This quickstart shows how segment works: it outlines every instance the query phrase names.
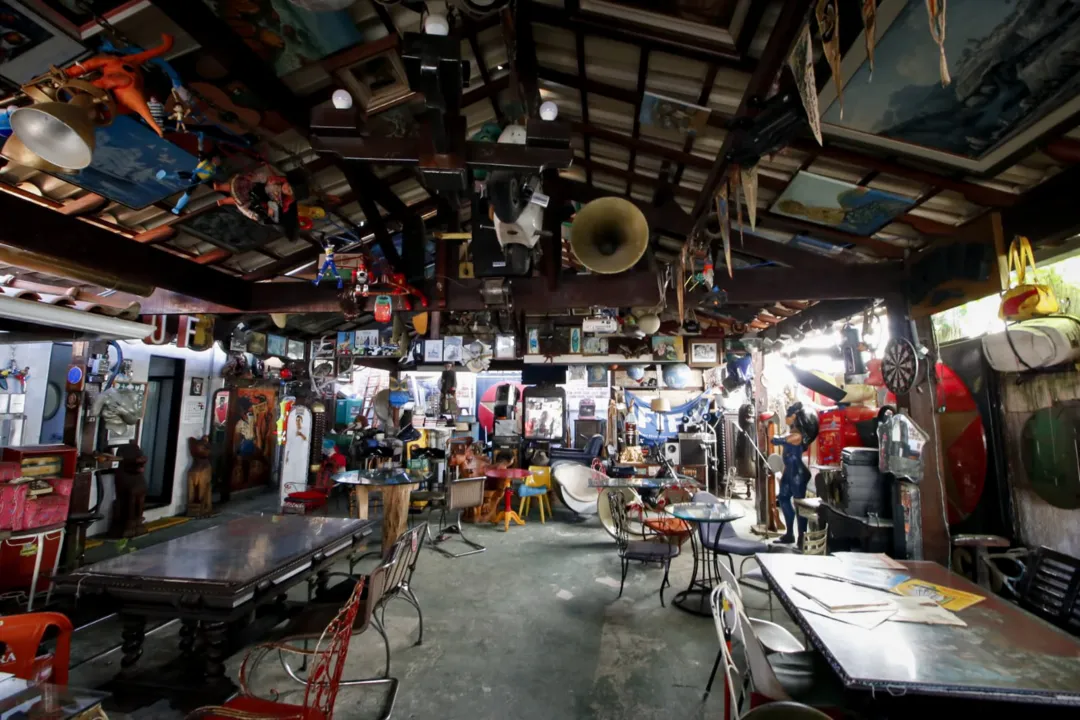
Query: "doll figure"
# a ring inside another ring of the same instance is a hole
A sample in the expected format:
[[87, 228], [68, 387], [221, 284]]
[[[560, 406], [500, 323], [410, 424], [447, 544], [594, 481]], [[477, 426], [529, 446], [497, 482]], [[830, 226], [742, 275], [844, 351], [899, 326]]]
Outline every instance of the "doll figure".
[[[781, 447], [784, 468], [776, 501], [785, 519], [786, 533], [775, 542], [791, 544], [795, 542], [794, 527], [796, 515], [793, 498], [805, 498], [811, 474], [803, 459], [803, 455], [817, 437], [819, 426], [817, 414], [813, 409], [805, 408], [801, 402], [795, 402], [786, 411], [786, 423], [790, 430], [788, 436], [772, 438], [772, 444]], [[800, 544], [807, 527], [807, 518], [798, 517], [798, 537]]]

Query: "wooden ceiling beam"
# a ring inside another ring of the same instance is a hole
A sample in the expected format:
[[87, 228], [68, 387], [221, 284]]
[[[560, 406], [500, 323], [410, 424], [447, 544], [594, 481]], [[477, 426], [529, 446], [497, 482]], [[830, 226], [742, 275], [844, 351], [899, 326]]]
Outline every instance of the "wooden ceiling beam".
[[580, 134], [584, 137], [591, 137], [628, 148], [632, 148], [641, 153], [654, 156], [700, 169], [711, 169], [712, 163], [709, 159], [688, 153], [663, 145], [646, 140], [634, 139], [624, 134], [604, 129], [590, 124], [573, 121], [571, 125], [572, 131]]
[[530, 0], [517, 0], [512, 11], [508, 9], [502, 11], [502, 25], [510, 66], [511, 86], [519, 95], [526, 117], [531, 118], [539, 117], [540, 99], [537, 72], [538, 65], [533, 30], [533, 19], [535, 7]]
[[[807, 19], [812, 4], [811, 0], [784, 0], [778, 19], [758, 64], [750, 78], [735, 115], [736, 120], [746, 119], [752, 116], [758, 103], [767, 98], [795, 40]], [[703, 221], [717, 191], [726, 177], [731, 164], [731, 156], [736, 138], [736, 133], [727, 133], [717, 154], [715, 163], [707, 179], [703, 190], [696, 202], [690, 217], [695, 225]]]
[[903, 259], [905, 253], [904, 249], [875, 238], [856, 235], [832, 228], [780, 215], [764, 210], [758, 209], [757, 226], [761, 228], [806, 235], [840, 245], [854, 245], [881, 257], [894, 260]]
[[[581, 108], [581, 116], [585, 126], [589, 125], [589, 106], [588, 93], [586, 89], [587, 81], [585, 39], [583, 34], [575, 30], [575, 38], [578, 76], [579, 103]], [[584, 153], [586, 160], [591, 160], [591, 139], [589, 133], [582, 133]], [[591, 169], [586, 169], [586, 178], [588, 183], [592, 184], [592, 176]]]
[[483, 100], [493, 96], [509, 88], [510, 84], [510, 74], [505, 74], [479, 87], [468, 91], [463, 94], [461, 106], [463, 109]]
[[[640, 114], [646, 86], [650, 54], [648, 48], [642, 47], [640, 51], [637, 84], [637, 98], [635, 103], [631, 139], [638, 140], [640, 136]], [[632, 147], [630, 153], [628, 167], [632, 178], [636, 160], [636, 149]], [[633, 181], [628, 179], [625, 196], [629, 197], [632, 195]]]
[[6, 218], [0, 230], [0, 243], [17, 248], [48, 253], [101, 272], [234, 307], [246, 307], [249, 299], [248, 286], [241, 281], [215, 270], [181, 258], [168, 258], [157, 249], [130, 240], [80, 220], [5, 193], [0, 193], [0, 216]]
[[[484, 87], [491, 83], [491, 76], [481, 51], [476, 32], [471, 31], [467, 33], [468, 41], [473, 54], [476, 60], [477, 68], [482, 80]], [[501, 123], [505, 122], [505, 116], [498, 102], [497, 94], [490, 94], [489, 99], [497, 120]]]

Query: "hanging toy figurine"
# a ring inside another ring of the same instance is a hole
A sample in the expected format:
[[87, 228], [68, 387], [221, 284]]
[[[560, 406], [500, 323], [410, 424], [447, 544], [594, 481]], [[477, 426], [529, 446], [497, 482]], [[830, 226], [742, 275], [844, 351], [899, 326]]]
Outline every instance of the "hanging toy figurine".
[[331, 242], [327, 242], [324, 248], [324, 260], [313, 282], [314, 285], [319, 285], [324, 278], [332, 275], [337, 281], [337, 290], [343, 289], [344, 282], [336, 266], [334, 246]]
[[714, 279], [714, 268], [712, 260], [710, 256], [706, 254], [702, 276], [705, 287], [712, 288]]
[[164, 170], [159, 170], [155, 176], [160, 182], [170, 177], [174, 177], [191, 184], [172, 209], [173, 215], [178, 215], [185, 209], [191, 198], [194, 190], [198, 185], [212, 181], [217, 175], [221, 167], [222, 159], [218, 153], [208, 153], [205, 149], [205, 138], [202, 133], [198, 133], [198, 144], [200, 156], [200, 161], [193, 170], [179, 172], [171, 174]]
[[268, 165], [262, 164], [251, 170], [234, 175], [228, 182], [213, 184], [214, 190], [228, 195], [217, 202], [219, 206], [233, 205], [246, 217], [261, 224], [278, 224], [298, 228], [296, 217], [296, 199], [294, 191], [286, 177], [275, 174]]
[[[811, 474], [803, 459], [803, 455], [818, 435], [819, 423], [817, 414], [813, 409], [805, 408], [801, 402], [796, 402], [787, 409], [785, 421], [791, 431], [787, 436], [773, 438], [771, 444], [782, 447], [783, 470], [776, 502], [783, 514], [786, 526], [785, 534], [775, 542], [789, 544], [795, 542], [794, 527], [796, 515], [793, 499], [804, 499]], [[807, 526], [807, 518], [800, 516], [798, 520], [798, 538], [800, 545]]]
[[118, 106], [129, 112], [139, 115], [159, 136], [163, 136], [163, 130], [154, 117], [147, 100], [143, 93], [144, 81], [140, 66], [167, 53], [172, 49], [174, 40], [171, 35], [162, 33], [162, 44], [155, 48], [134, 54], [120, 55], [103, 54], [75, 64], [65, 69], [65, 74], [71, 78], [77, 78], [89, 74], [98, 74], [91, 82], [97, 88], [110, 92], [115, 99]]

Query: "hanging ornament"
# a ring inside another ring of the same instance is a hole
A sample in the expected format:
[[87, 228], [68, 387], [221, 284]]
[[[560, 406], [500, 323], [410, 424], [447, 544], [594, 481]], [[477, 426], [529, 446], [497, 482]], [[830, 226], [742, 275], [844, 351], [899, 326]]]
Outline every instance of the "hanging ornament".
[[813, 134], [819, 145], [823, 144], [812, 52], [812, 46], [809, 26], [807, 23], [788, 58], [788, 65], [792, 72]]
[[870, 69], [870, 79], [872, 79], [874, 68], [874, 53], [876, 38], [876, 0], [863, 0], [861, 11], [864, 24], [865, 46]]
[[729, 195], [729, 185], [726, 179], [720, 189], [716, 197], [717, 214], [719, 218], [726, 266], [730, 279], [733, 275], [731, 256], [730, 229], [730, 220], [728, 199]]
[[758, 187], [758, 166], [756, 165], [748, 169], [740, 169], [740, 181], [747, 207], [749, 224], [752, 230], [756, 230]]
[[837, 0], [818, 0], [816, 5], [815, 14], [824, 53], [830, 67], [837, 93], [838, 100], [840, 107], [840, 118], [843, 119], [843, 90], [841, 68], [841, 56], [839, 42]]
[[742, 207], [744, 200], [741, 183], [741, 168], [736, 165], [733, 178], [735, 193], [736, 212], [737, 222], [739, 228], [740, 242], [740, 247], [745, 247], [743, 231], [743, 218]]
[[930, 30], [932, 37], [938, 46], [940, 56], [939, 67], [942, 86], [947, 86], [951, 83], [945, 50], [946, 28], [946, 10], [947, 0], [926, 0], [926, 5], [929, 17]]
[[376, 322], [381, 323], [389, 323], [392, 319], [392, 314], [393, 304], [390, 296], [386, 295], [378, 295], [375, 300], [374, 315]]

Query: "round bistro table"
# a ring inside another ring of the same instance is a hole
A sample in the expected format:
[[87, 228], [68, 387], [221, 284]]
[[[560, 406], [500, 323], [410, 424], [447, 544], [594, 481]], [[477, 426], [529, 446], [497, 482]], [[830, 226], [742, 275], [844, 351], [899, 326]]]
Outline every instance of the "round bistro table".
[[484, 472], [486, 478], [501, 481], [502, 485], [501, 491], [504, 495], [504, 507], [503, 511], [496, 513], [492, 519], [492, 524], [504, 523], [504, 531], [508, 531], [511, 521], [521, 525], [526, 524], [512, 508], [513, 491], [512, 486], [513, 480], [524, 480], [533, 474], [528, 470], [516, 468], [490, 468]]
[[700, 535], [700, 523], [727, 523], [744, 517], [745, 511], [740, 507], [727, 503], [694, 503], [678, 503], [667, 506], [664, 510], [674, 517], [695, 525], [690, 534], [693, 553], [693, 569], [689, 586], [674, 597], [672, 604], [684, 611], [703, 616], [712, 617], [710, 595], [718, 580], [715, 573], [708, 549], [704, 547]]
[[388, 548], [407, 530], [410, 493], [416, 489], [423, 478], [420, 474], [401, 468], [382, 468], [376, 469], [341, 472], [332, 479], [337, 483], [352, 486], [352, 501], [350, 505], [350, 516], [354, 515], [352, 506], [356, 506], [356, 516], [360, 519], [368, 519], [368, 496], [372, 487], [381, 489], [383, 500], [382, 549]]

